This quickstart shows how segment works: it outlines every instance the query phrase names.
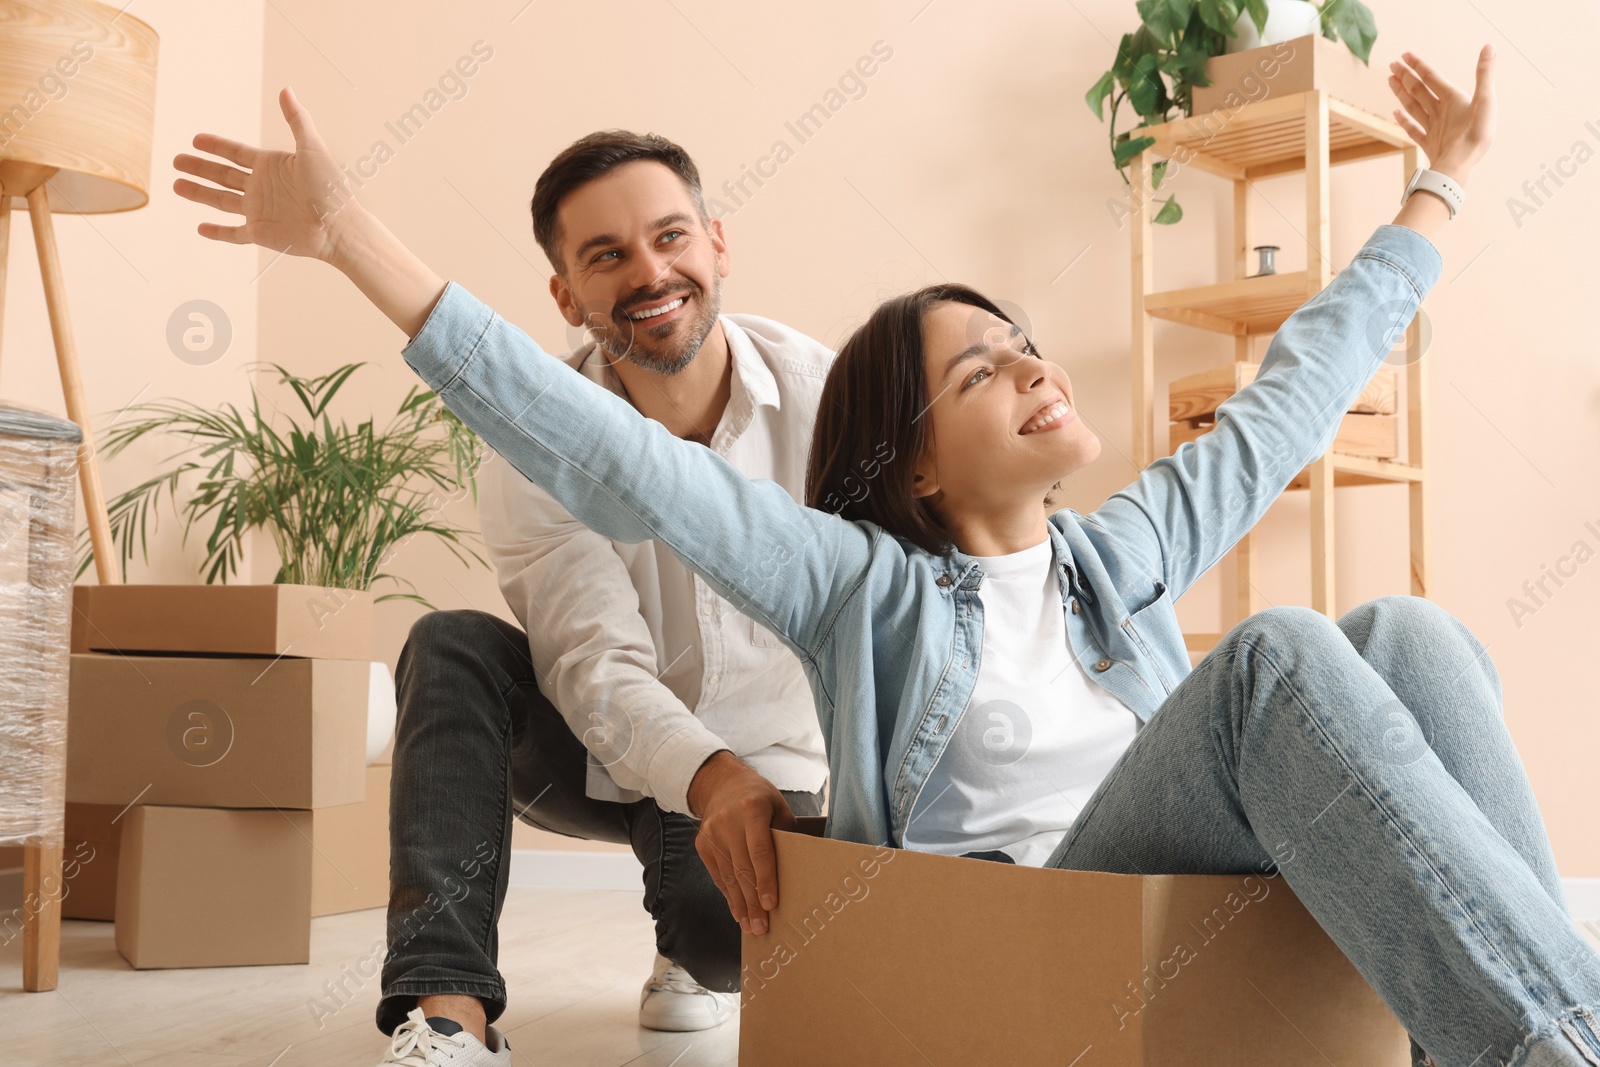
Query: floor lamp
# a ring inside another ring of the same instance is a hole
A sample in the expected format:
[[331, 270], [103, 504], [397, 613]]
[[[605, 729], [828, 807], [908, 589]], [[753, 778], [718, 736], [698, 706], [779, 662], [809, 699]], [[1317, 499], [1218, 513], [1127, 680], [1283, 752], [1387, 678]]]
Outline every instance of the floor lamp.
[[[91, 429], [91, 421], [52, 221], [53, 213], [93, 214], [134, 210], [147, 204], [156, 82], [158, 36], [148, 24], [111, 6], [88, 0], [0, 0], [0, 322], [2, 326], [12, 198], [24, 198], [31, 221], [68, 418], [83, 431], [77, 467], [99, 582], [121, 583], [119, 560], [113, 544]], [[56, 987], [59, 953], [62, 840], [59, 832], [39, 832], [24, 840], [24, 899], [40, 904], [24, 908], [24, 989], [45, 991]]]

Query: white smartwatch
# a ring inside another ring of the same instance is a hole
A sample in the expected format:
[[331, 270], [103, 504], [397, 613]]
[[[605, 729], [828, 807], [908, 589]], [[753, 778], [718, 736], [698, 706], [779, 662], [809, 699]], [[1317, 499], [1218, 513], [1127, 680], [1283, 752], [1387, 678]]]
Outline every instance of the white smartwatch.
[[1420, 190], [1431, 192], [1439, 196], [1447, 205], [1451, 220], [1465, 202], [1465, 191], [1459, 184], [1440, 172], [1420, 167], [1412, 175], [1401, 197], [1401, 202], [1403, 206], [1414, 192]]

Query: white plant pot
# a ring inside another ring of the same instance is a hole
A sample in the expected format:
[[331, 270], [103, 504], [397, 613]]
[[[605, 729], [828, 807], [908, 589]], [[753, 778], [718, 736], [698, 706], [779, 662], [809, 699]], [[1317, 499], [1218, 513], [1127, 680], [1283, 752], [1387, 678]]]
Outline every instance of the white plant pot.
[[1258, 33], [1254, 22], [1247, 12], [1241, 14], [1234, 27], [1234, 35], [1228, 39], [1225, 50], [1229, 54], [1265, 45], [1271, 45], [1307, 35], [1321, 33], [1320, 10], [1307, 0], [1267, 0], [1268, 16], [1264, 30]]
[[383, 661], [372, 661], [370, 665], [368, 718], [366, 745], [366, 761], [369, 766], [380, 756], [389, 743], [394, 731], [397, 715], [396, 689], [387, 664]]

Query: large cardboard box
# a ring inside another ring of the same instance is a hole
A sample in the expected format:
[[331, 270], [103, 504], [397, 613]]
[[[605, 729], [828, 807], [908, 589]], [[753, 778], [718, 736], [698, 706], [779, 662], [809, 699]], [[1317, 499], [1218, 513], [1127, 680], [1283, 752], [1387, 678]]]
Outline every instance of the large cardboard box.
[[75, 585], [72, 651], [201, 653], [343, 659], [372, 659], [372, 594], [365, 591], [287, 584], [223, 585], [171, 584]]
[[365, 798], [361, 803], [318, 809], [312, 812], [312, 916], [317, 916], [387, 906], [389, 894], [389, 832], [390, 764], [367, 766]]
[[1192, 113], [1196, 120], [1219, 110], [1232, 114], [1243, 103], [1278, 98], [1315, 89], [1323, 90], [1332, 96], [1392, 122], [1391, 111], [1398, 105], [1387, 85], [1387, 74], [1362, 63], [1343, 43], [1331, 41], [1316, 33], [1273, 44], [1209, 58], [1205, 69], [1210, 85], [1192, 89]]
[[312, 828], [310, 811], [252, 810], [137, 805], [126, 814], [120, 851], [114, 937], [117, 949], [136, 969], [298, 963], [309, 963], [311, 866], [308, 842]]
[[927, 1063], [1126, 1067], [1324, 1067], [1328, 1062], [1366, 1067], [1409, 1067], [1408, 1038], [1398, 1021], [1292, 894], [1280, 874], [1232, 876], [1134, 876], [1034, 868], [820, 839], [822, 819], [801, 819], [802, 833], [775, 832], [780, 892], [768, 934], [743, 936], [740, 1063], [752, 1067], [828, 1064], [832, 1067], [924, 1067]]
[[276, 807], [306, 809], [361, 802], [365, 791], [368, 660], [222, 658], [166, 656], [129, 656], [91, 652], [72, 655], [68, 714], [67, 801], [124, 806], [131, 803], [247, 808]]
[[65, 809], [65, 840], [63, 856], [63, 879], [66, 889], [62, 902], [62, 918], [110, 921], [115, 917], [116, 888], [121, 832], [129, 810], [117, 805], [85, 804], [68, 802]]

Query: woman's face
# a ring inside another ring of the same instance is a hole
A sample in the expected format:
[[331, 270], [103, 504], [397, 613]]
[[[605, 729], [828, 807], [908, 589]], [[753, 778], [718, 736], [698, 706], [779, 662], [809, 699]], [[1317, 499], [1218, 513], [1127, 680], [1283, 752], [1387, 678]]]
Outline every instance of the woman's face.
[[915, 468], [914, 494], [933, 497], [932, 504], [947, 516], [1008, 511], [1019, 506], [1040, 505], [1050, 488], [1096, 458], [1101, 450], [1098, 437], [1077, 417], [1070, 380], [1063, 368], [1040, 357], [1018, 327], [983, 309], [956, 302], [938, 302], [924, 316], [924, 360], [929, 408], [923, 417], [930, 420], [928, 447]]

